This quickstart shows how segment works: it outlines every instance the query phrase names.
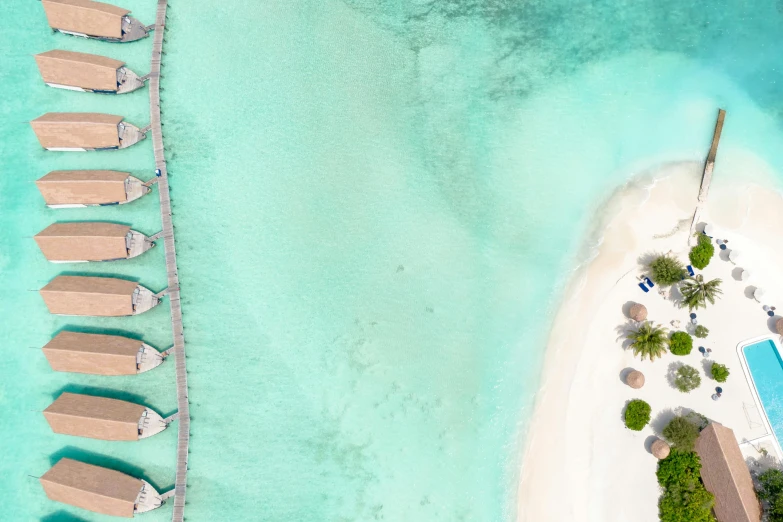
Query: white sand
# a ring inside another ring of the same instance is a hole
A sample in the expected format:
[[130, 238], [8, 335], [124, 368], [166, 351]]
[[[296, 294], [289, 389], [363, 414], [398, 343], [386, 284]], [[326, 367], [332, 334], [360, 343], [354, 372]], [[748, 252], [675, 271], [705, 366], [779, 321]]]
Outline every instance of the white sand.
[[[550, 334], [541, 386], [524, 453], [518, 501], [519, 521], [532, 522], [636, 522], [657, 521], [658, 486], [655, 475], [657, 460], [648, 452], [655, 430], [660, 430], [678, 407], [693, 409], [733, 429], [739, 441], [755, 440], [768, 434], [739, 360], [737, 345], [751, 338], [772, 334], [770, 319], [761, 308], [762, 304], [776, 305], [783, 315], [783, 293], [777, 260], [783, 260], [783, 196], [767, 187], [773, 186], [769, 169], [756, 158], [737, 151], [719, 153], [720, 170], [716, 175], [701, 221], [713, 223], [717, 230], [715, 237], [730, 239], [728, 246], [744, 253], [737, 266], [722, 258], [727, 254], [716, 249], [716, 256], [704, 271], [705, 279], [723, 278], [723, 296], [716, 305], [697, 311], [699, 322], [711, 330], [707, 340], [696, 339], [693, 353], [682, 358], [668, 353], [661, 359], [642, 361], [623, 348], [628, 309], [633, 301], [645, 304], [649, 311], [649, 319], [672, 329], [670, 321], [679, 319], [684, 330], [690, 313], [658, 294], [658, 285], [646, 295], [637, 285], [637, 276], [645, 272], [639, 261], [655, 252], [671, 251], [687, 264], [688, 233], [703, 165], [693, 163], [670, 165], [637, 180], [617, 192], [603, 208], [603, 240], [594, 259], [573, 277]], [[666, 375], [672, 363], [687, 363], [701, 370], [702, 386], [688, 395], [671, 387]], [[652, 405], [653, 422], [639, 433], [625, 428], [621, 417], [627, 400], [641, 397]], [[702, 355], [695, 349], [700, 345], [712, 348], [712, 359], [728, 365], [731, 372], [720, 401], [710, 399], [717, 383], [709, 377]], [[621, 378], [631, 367], [645, 373], [646, 385], [640, 391], [629, 388]], [[764, 304], [746, 296], [756, 284], [768, 290]], [[742, 183], [729, 181], [720, 172], [735, 172], [742, 167]], [[754, 275], [748, 282], [738, 281], [739, 267], [748, 268]], [[758, 456], [752, 445], [743, 444], [743, 453]], [[679, 225], [682, 230], [662, 239]]]

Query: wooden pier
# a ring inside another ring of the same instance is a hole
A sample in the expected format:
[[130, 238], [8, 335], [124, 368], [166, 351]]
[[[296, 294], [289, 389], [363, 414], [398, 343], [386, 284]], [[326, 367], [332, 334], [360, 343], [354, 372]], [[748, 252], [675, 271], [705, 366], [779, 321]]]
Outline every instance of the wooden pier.
[[183, 522], [186, 494], [190, 425], [185, 349], [178, 275], [169, 188], [162, 135], [160, 111], [160, 74], [162, 49], [166, 18], [167, 0], [158, 0], [150, 73], [150, 122], [156, 168], [160, 170], [158, 181], [162, 227], [162, 236], [164, 244], [174, 346], [171, 350], [174, 354], [176, 378], [178, 413], [178, 434], [174, 504], [172, 518], [174, 522]]
[[717, 150], [723, 127], [725, 116], [725, 110], [719, 109], [718, 116], [710, 149], [706, 160], [698, 199], [702, 203], [706, 201], [710, 184], [716, 158]]
[[703, 207], [707, 200], [710, 185], [715, 163], [717, 151], [725, 118], [725, 110], [719, 108], [716, 124], [710, 149], [706, 160], [701, 182], [696, 208], [692, 219], [688, 241], [689, 245], [695, 244], [695, 228], [700, 219], [701, 214]]

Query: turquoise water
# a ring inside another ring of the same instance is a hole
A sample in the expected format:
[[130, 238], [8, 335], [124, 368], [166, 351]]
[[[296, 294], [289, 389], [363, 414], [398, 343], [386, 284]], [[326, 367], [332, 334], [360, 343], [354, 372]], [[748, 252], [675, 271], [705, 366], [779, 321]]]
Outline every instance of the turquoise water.
[[[521, 447], [532, 406], [550, 320], [594, 214], [608, 194], [635, 172], [667, 161], [701, 159], [708, 148], [717, 105], [729, 111], [714, 182], [745, 174], [721, 168], [720, 155], [749, 149], [780, 171], [783, 70], [778, 67], [783, 19], [776, 2], [572, 1], [321, 1], [317, 2], [172, 0], [165, 47], [162, 101], [183, 296], [193, 423], [187, 511], [189, 520], [344, 521], [494, 521], [513, 519]], [[146, 73], [151, 40], [124, 45], [89, 42], [48, 32], [39, 2], [0, 3], [2, 154], [4, 171], [0, 177], [0, 307], [6, 351], [0, 363], [0, 436], [5, 443], [0, 476], [0, 502], [14, 520], [105, 520], [46, 501], [35, 479], [59, 456], [74, 456], [142, 475], [164, 491], [173, 484], [175, 431], [140, 442], [111, 444], [52, 435], [39, 412], [62, 390], [82, 389], [138, 400], [168, 415], [175, 407], [172, 365], [137, 377], [105, 379], [52, 373], [37, 349], [63, 326], [129, 331], [163, 350], [170, 344], [167, 304], [137, 318], [52, 319], [35, 291], [66, 268], [47, 264], [29, 238], [54, 220], [112, 219], [152, 234], [160, 228], [156, 195], [122, 208], [47, 211], [31, 182], [53, 168], [120, 168], [147, 180], [153, 167], [150, 141], [123, 151], [77, 154], [42, 152], [25, 122], [49, 110], [113, 111], [142, 126], [148, 122], [147, 90], [116, 98], [52, 90], [41, 84], [31, 54], [58, 47], [122, 57], [135, 72]], [[166, 285], [161, 249], [127, 263], [80, 267], [71, 270], [135, 277], [155, 291]], [[154, 20], [153, 0], [121, 0], [145, 24]], [[169, 519], [170, 505], [143, 517], [150, 521]]]
[[773, 340], [765, 340], [745, 347], [743, 351], [760, 400], [769, 422], [778, 441], [783, 440], [783, 361]]

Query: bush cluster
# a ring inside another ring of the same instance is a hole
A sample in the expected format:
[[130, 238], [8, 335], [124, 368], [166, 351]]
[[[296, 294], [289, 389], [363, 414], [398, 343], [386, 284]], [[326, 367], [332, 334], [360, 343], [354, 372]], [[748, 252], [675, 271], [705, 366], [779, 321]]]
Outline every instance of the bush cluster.
[[730, 374], [729, 369], [725, 365], [717, 363], [713, 363], [711, 370], [712, 377], [718, 382], [722, 383], [725, 382]]
[[705, 326], [701, 325], [697, 325], [694, 331], [694, 333], [695, 337], [700, 338], [705, 338], [709, 335], [709, 331]]
[[677, 416], [672, 419], [663, 430], [662, 434], [665, 440], [670, 443], [672, 447], [681, 451], [692, 451], [701, 430], [706, 426], [707, 422], [706, 418], [696, 413], [689, 413], [691, 414]]
[[666, 255], [661, 255], [654, 259], [649, 266], [652, 280], [656, 283], [662, 286], [669, 286], [682, 280], [685, 275], [685, 270], [683, 264], [676, 258]]
[[689, 256], [692, 266], [700, 270], [705, 268], [709, 263], [714, 254], [715, 250], [710, 238], [704, 234], [700, 234], [698, 238], [698, 244], [690, 250]]
[[684, 393], [688, 393], [699, 387], [701, 383], [701, 378], [697, 369], [688, 365], [684, 365], [677, 368], [674, 381], [675, 387], [680, 391]]
[[672, 333], [669, 343], [669, 348], [672, 354], [683, 356], [691, 353], [693, 346], [693, 338], [686, 332], [682, 331], [679, 331]]
[[649, 423], [651, 414], [651, 408], [649, 404], [642, 400], [636, 399], [631, 401], [630, 401], [626, 408], [625, 415], [625, 425], [630, 429], [636, 431], [640, 431]]
[[757, 494], [760, 499], [765, 501], [763, 505], [766, 517], [769, 522], [783, 522], [783, 471], [772, 467], [758, 476]]
[[659, 462], [657, 474], [659, 485], [664, 489], [659, 501], [659, 517], [662, 522], [716, 522], [711, 510], [714, 504], [714, 496], [706, 490], [700, 478], [700, 471], [701, 465], [699, 457], [695, 452], [673, 449], [669, 456]]

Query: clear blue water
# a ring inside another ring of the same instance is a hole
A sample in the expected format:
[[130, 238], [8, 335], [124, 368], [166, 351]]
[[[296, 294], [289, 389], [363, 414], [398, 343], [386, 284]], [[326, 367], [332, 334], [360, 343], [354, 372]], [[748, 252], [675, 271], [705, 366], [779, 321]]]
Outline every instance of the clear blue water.
[[783, 360], [774, 341], [770, 340], [765, 340], [748, 346], [743, 349], [748, 367], [763, 407], [767, 415], [769, 422], [778, 441], [783, 441]]
[[[710, 141], [717, 106], [729, 110], [714, 182], [745, 175], [722, 167], [721, 156], [749, 150], [783, 173], [783, 67], [783, 19], [778, 1], [572, 0], [348, 0], [258, 1], [172, 0], [165, 46], [162, 101], [182, 286], [193, 422], [187, 513], [190, 520], [490, 522], [513, 519], [521, 445], [529, 419], [550, 321], [592, 218], [608, 195], [634, 173], [661, 162], [702, 159]], [[150, 40], [118, 46], [50, 34], [38, 1], [0, 1], [0, 274], [3, 356], [0, 360], [0, 441], [0, 505], [9, 520], [109, 520], [48, 502], [35, 479], [62, 455], [128, 470], [165, 490], [174, 483], [174, 430], [137, 444], [112, 444], [52, 435], [40, 413], [60, 391], [81, 389], [130, 398], [170, 414], [176, 406], [171, 365], [135, 378], [103, 379], [52, 373], [37, 349], [63, 326], [127, 331], [165, 349], [171, 343], [166, 305], [134, 319], [53, 319], [35, 291], [65, 268], [44, 262], [30, 237], [55, 220], [111, 219], [153, 234], [160, 228], [154, 196], [121, 209], [46, 210], [31, 182], [55, 168], [123, 168], [146, 180], [152, 170], [150, 142], [122, 151], [88, 154], [42, 152], [26, 122], [49, 110], [113, 111], [142, 126], [148, 122], [147, 91], [114, 98], [60, 91], [42, 85], [31, 55], [57, 47], [122, 57], [138, 73], [146, 73]], [[81, 271], [135, 277], [155, 291], [166, 285], [162, 249], [129, 262], [77, 268]], [[147, 24], [153, 21], [154, 0], [115, 0]], [[149, 522], [168, 520], [171, 506], [143, 516]]]

